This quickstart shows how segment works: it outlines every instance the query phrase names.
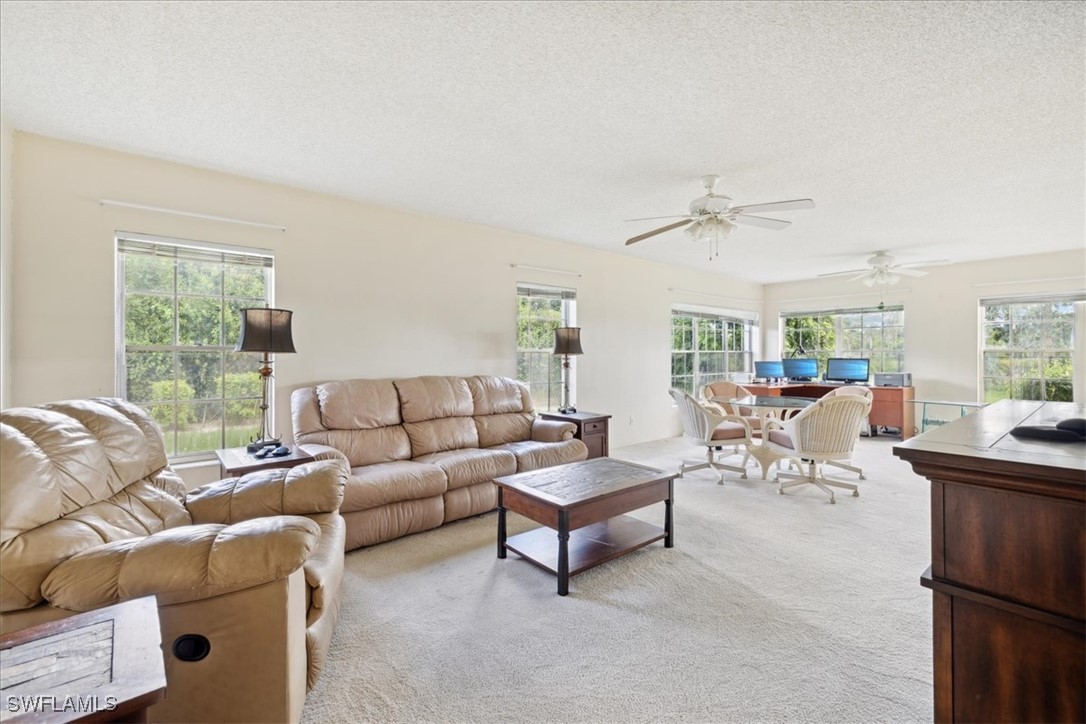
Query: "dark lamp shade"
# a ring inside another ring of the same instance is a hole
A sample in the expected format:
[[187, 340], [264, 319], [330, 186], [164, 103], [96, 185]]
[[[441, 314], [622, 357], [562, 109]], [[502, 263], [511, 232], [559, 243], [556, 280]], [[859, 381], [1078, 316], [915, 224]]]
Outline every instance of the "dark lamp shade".
[[288, 353], [296, 352], [292, 338], [291, 321], [293, 312], [289, 310], [264, 308], [241, 308], [241, 329], [236, 351], [243, 352]]
[[574, 327], [561, 327], [555, 329], [555, 346], [553, 354], [558, 355], [579, 355], [583, 354], [580, 339], [580, 335], [581, 329]]

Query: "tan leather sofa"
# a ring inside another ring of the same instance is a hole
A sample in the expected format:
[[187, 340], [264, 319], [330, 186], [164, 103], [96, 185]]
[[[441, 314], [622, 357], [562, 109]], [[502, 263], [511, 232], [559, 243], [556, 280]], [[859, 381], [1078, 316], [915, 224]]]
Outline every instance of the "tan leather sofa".
[[587, 459], [587, 447], [574, 437], [574, 424], [536, 418], [528, 388], [514, 379], [491, 376], [454, 377], [426, 376], [401, 379], [358, 379], [328, 382], [292, 392], [292, 414], [295, 442], [316, 457], [344, 459], [351, 468], [341, 509], [347, 528], [347, 550], [438, 527], [444, 523], [489, 511], [497, 506], [495, 477]]
[[[99, 398], [4, 410], [0, 416], [0, 631], [9, 632], [136, 597], [155, 595], [158, 601], [167, 681], [167, 699], [150, 710], [150, 721], [219, 722], [293, 722], [299, 719], [306, 692], [317, 680], [338, 612], [345, 529], [339, 510], [347, 471], [341, 462], [326, 461], [228, 479], [188, 492], [167, 462], [160, 430], [144, 410], [122, 400]], [[179, 637], [204, 636], [211, 650], [199, 661], [183, 660], [173, 651]]]

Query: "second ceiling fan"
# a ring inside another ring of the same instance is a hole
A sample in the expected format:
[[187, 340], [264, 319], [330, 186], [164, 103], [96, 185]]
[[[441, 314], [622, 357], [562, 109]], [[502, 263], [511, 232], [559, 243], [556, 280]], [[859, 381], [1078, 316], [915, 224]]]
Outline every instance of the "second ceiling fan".
[[672, 216], [650, 217], [627, 220], [634, 221], [679, 218], [678, 221], [633, 237], [624, 242], [627, 246], [674, 229], [688, 227], [685, 232], [697, 241], [708, 241], [711, 245], [711, 256], [717, 253], [719, 242], [731, 232], [736, 225], [747, 225], [780, 231], [790, 225], [790, 221], [752, 215], [756, 213], [813, 209], [815, 205], [812, 199], [799, 199], [733, 206], [731, 197], [714, 192], [720, 177], [715, 174], [702, 177], [702, 182], [707, 194], [694, 200], [689, 205], [689, 213], [683, 216]]
[[903, 264], [896, 264], [894, 257], [885, 251], [879, 251], [867, 259], [868, 268], [821, 274], [817, 276], [822, 277], [835, 277], [846, 276], [851, 277], [846, 281], [860, 281], [868, 287], [881, 286], [896, 284], [902, 276], [917, 277], [925, 276], [928, 272], [920, 271], [916, 267], [944, 265], [949, 264], [950, 260], [933, 260]]

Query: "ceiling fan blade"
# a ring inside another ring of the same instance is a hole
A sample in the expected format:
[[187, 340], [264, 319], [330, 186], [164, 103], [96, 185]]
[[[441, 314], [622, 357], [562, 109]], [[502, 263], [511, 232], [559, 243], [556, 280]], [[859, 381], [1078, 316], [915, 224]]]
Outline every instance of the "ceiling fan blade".
[[623, 220], [626, 222], [631, 222], [649, 220], [674, 219], [672, 218], [691, 218], [690, 215], [672, 215], [668, 216], [648, 217], [629, 219]]
[[797, 199], [784, 201], [756, 204], [751, 204], [733, 207], [732, 210], [740, 213], [773, 211], [782, 211], [811, 209], [815, 207], [815, 202], [811, 199]]
[[750, 225], [769, 229], [778, 230], [784, 229], [791, 225], [791, 222], [764, 217], [742, 214], [738, 214], [730, 219], [738, 224]]
[[625, 243], [627, 246], [648, 238], [692, 223], [693, 219], [686, 218], [682, 220], [628, 239]]
[[890, 269], [891, 273], [903, 276], [916, 277], [921, 277], [927, 275], [928, 272], [896, 266]]
[[947, 265], [953, 263], [949, 260], [941, 259], [943, 260], [933, 260], [907, 263], [893, 266], [895, 270], [906, 268]]
[[837, 277], [858, 274], [864, 274], [869, 273], [871, 269], [860, 270], [859, 268], [855, 270], [850, 270], [831, 273], [818, 274], [817, 277]]

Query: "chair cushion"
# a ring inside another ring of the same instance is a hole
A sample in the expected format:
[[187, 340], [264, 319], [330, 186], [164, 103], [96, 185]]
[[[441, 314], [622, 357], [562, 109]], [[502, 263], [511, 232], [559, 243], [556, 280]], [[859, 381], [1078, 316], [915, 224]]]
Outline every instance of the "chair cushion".
[[353, 468], [346, 484], [341, 512], [350, 512], [370, 509], [396, 502], [421, 499], [442, 495], [447, 489], [447, 478], [440, 467], [412, 461], [395, 461]]
[[712, 438], [714, 440], [741, 439], [745, 437], [746, 433], [744, 426], [738, 423], [728, 422], [723, 422], [713, 431]]
[[768, 440], [783, 447], [794, 449], [794, 445], [788, 433], [778, 429], [769, 431]]
[[491, 481], [496, 477], [513, 474], [517, 471], [517, 461], [515, 455], [507, 450], [493, 449], [462, 449], [432, 453], [416, 458], [416, 462], [434, 465], [443, 470], [448, 480], [448, 490], [484, 482]]

